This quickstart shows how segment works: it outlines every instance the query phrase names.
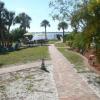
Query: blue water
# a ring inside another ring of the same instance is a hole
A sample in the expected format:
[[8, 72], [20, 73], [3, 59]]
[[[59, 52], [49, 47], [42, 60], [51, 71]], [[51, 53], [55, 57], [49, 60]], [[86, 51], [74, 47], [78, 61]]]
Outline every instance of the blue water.
[[[58, 34], [62, 35], [64, 33], [60, 32], [47, 32], [47, 37], [49, 40], [56, 39], [57, 39], [56, 35]], [[41, 33], [46, 34], [43, 32], [32, 32], [33, 34], [36, 33], [34, 34], [39, 33], [37, 34]]]

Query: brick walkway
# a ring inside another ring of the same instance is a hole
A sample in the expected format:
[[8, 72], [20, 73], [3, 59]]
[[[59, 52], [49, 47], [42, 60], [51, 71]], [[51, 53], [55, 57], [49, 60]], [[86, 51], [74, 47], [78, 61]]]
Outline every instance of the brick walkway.
[[49, 50], [51, 57], [54, 68], [54, 76], [56, 83], [57, 88], [59, 97], [59, 100], [100, 100], [100, 98], [90, 89], [88, 85], [78, 74], [79, 73], [76, 73], [72, 66], [62, 54], [58, 51], [54, 45], [50, 45], [52, 46], [49, 46]]

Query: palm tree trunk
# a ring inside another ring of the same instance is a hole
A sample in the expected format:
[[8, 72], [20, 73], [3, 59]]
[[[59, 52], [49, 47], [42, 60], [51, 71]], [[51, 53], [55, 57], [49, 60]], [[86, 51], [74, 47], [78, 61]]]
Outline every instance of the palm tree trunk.
[[8, 34], [10, 30], [10, 24], [8, 27]]
[[46, 25], [45, 27], [45, 40], [47, 40], [47, 36], [46, 29]]
[[7, 43], [7, 47], [9, 47], [9, 41], [10, 43], [9, 34], [10, 30], [10, 26], [9, 24], [8, 28], [7, 32], [8, 31]]

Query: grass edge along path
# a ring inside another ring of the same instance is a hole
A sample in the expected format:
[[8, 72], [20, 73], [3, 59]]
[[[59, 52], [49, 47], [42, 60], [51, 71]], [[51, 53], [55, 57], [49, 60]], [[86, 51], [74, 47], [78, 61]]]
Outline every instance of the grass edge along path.
[[[67, 49], [66, 43], [59, 43], [55, 44], [55, 45], [60, 52], [74, 65], [74, 67], [77, 71], [78, 72], [82, 72], [86, 71], [86, 64], [85, 66], [84, 61], [82, 57], [75, 52], [72, 51]], [[63, 47], [64, 47], [64, 48], [63, 49]], [[65, 47], [66, 47], [66, 48], [65, 49]]]
[[58, 48], [59, 51], [71, 62], [74, 66], [74, 68], [78, 71], [76, 72], [81, 72], [85, 71], [85, 67], [86, 68], [82, 57], [79, 56], [79, 55], [72, 51], [70, 51], [64, 48]]
[[55, 46], [59, 48], [60, 47], [66, 47], [66, 43], [55, 43]]

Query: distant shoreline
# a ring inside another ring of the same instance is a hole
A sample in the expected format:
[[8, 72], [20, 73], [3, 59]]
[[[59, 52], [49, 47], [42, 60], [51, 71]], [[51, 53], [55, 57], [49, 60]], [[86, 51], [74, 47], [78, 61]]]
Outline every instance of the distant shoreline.
[[[62, 35], [63, 32], [46, 32], [49, 33], [61, 33]], [[28, 32], [31, 33], [46, 33], [42, 31], [43, 32]], [[69, 32], [64, 32], [66, 33], [71, 33]]]
[[[57, 39], [56, 35], [59, 34], [59, 35], [63, 35], [63, 32], [47, 32], [47, 37], [49, 40], [53, 39]], [[43, 33], [44, 34], [46, 32], [41, 31], [43, 32], [30, 32], [28, 33], [36, 34]], [[65, 34], [69, 34], [71, 32], [65, 32]]]

